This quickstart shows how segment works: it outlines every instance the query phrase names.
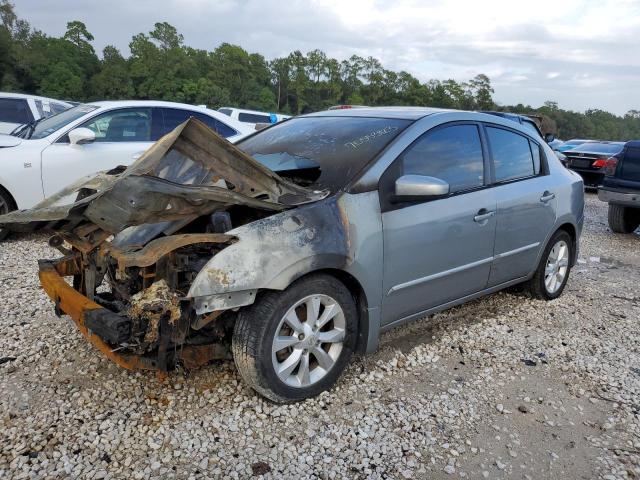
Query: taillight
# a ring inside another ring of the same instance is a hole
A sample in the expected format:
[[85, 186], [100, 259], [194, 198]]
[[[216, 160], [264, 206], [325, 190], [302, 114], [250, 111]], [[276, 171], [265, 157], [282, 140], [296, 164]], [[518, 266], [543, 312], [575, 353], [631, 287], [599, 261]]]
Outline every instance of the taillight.
[[612, 156], [607, 159], [605, 163], [605, 170], [604, 168], [605, 175], [609, 176], [613, 176], [615, 173], [617, 166], [618, 162], [618, 158], [614, 156]]
[[605, 167], [606, 164], [608, 159], [606, 158], [602, 158], [598, 159], [592, 163], [592, 167], [596, 168], [600, 168]]

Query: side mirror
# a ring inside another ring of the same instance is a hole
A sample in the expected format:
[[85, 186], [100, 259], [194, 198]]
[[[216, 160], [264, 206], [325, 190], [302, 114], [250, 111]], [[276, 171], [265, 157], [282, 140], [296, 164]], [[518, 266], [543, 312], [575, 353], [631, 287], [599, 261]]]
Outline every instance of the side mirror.
[[546, 143], [550, 143], [554, 141], [555, 140], [555, 136], [551, 133], [547, 133], [544, 135], [544, 139]]
[[95, 133], [91, 130], [87, 128], [78, 128], [71, 130], [68, 134], [70, 143], [73, 145], [80, 145], [90, 143], [95, 141]]
[[411, 174], [402, 176], [395, 181], [395, 201], [408, 201], [439, 197], [446, 195], [450, 192], [450, 185], [445, 181], [434, 177], [419, 175], [413, 175]]

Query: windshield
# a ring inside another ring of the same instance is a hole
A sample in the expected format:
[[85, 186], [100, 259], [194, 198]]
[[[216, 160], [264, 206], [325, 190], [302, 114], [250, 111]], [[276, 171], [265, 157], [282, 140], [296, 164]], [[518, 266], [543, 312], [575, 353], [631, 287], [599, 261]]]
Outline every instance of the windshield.
[[412, 121], [395, 119], [352, 117], [303, 117], [289, 120], [281, 124], [276, 125], [238, 143], [238, 147], [272, 170], [303, 185], [311, 185], [319, 189], [327, 189], [333, 192], [343, 187], [370, 161], [401, 132], [409, 125]]
[[95, 110], [99, 107], [95, 106], [89, 105], [79, 105], [47, 118], [43, 119], [36, 124], [32, 130], [31, 135], [27, 138], [36, 139], [44, 138], [64, 127], [70, 123]]
[[571, 150], [571, 152], [603, 153], [612, 155], [617, 153], [621, 151], [624, 145], [623, 143], [618, 144], [614, 143], [602, 143], [590, 142], [581, 145]]

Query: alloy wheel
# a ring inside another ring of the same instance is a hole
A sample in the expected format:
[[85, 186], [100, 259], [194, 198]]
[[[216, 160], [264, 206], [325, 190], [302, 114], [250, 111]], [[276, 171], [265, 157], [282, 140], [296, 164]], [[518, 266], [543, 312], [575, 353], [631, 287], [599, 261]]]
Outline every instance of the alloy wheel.
[[544, 277], [545, 288], [549, 294], [553, 294], [560, 289], [564, 282], [568, 271], [569, 261], [569, 245], [563, 240], [559, 240], [553, 247], [550, 252], [546, 263]]
[[307, 387], [321, 380], [333, 367], [337, 361], [344, 346], [346, 323], [344, 312], [339, 303], [328, 295], [317, 294], [305, 297], [294, 304], [286, 313], [276, 329], [272, 344], [272, 359], [274, 370], [281, 381], [292, 387]]

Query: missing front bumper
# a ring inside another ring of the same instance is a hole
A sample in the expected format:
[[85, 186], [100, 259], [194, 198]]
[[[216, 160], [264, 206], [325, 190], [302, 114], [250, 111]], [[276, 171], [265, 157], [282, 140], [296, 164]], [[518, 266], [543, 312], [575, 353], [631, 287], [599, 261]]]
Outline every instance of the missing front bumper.
[[128, 318], [110, 311], [83, 295], [66, 282], [64, 277], [77, 275], [81, 272], [80, 260], [76, 255], [70, 255], [57, 260], [39, 260], [39, 276], [42, 287], [55, 304], [56, 315], [65, 314], [69, 315], [83, 336], [109, 359], [121, 367], [130, 370], [151, 370], [166, 373], [168, 366], [179, 362], [188, 368], [196, 368], [216, 359], [231, 358], [228, 349], [221, 345], [184, 345], [170, 350], [159, 348], [157, 352], [142, 355], [119, 353], [109, 342], [115, 344], [122, 339], [130, 322]]

